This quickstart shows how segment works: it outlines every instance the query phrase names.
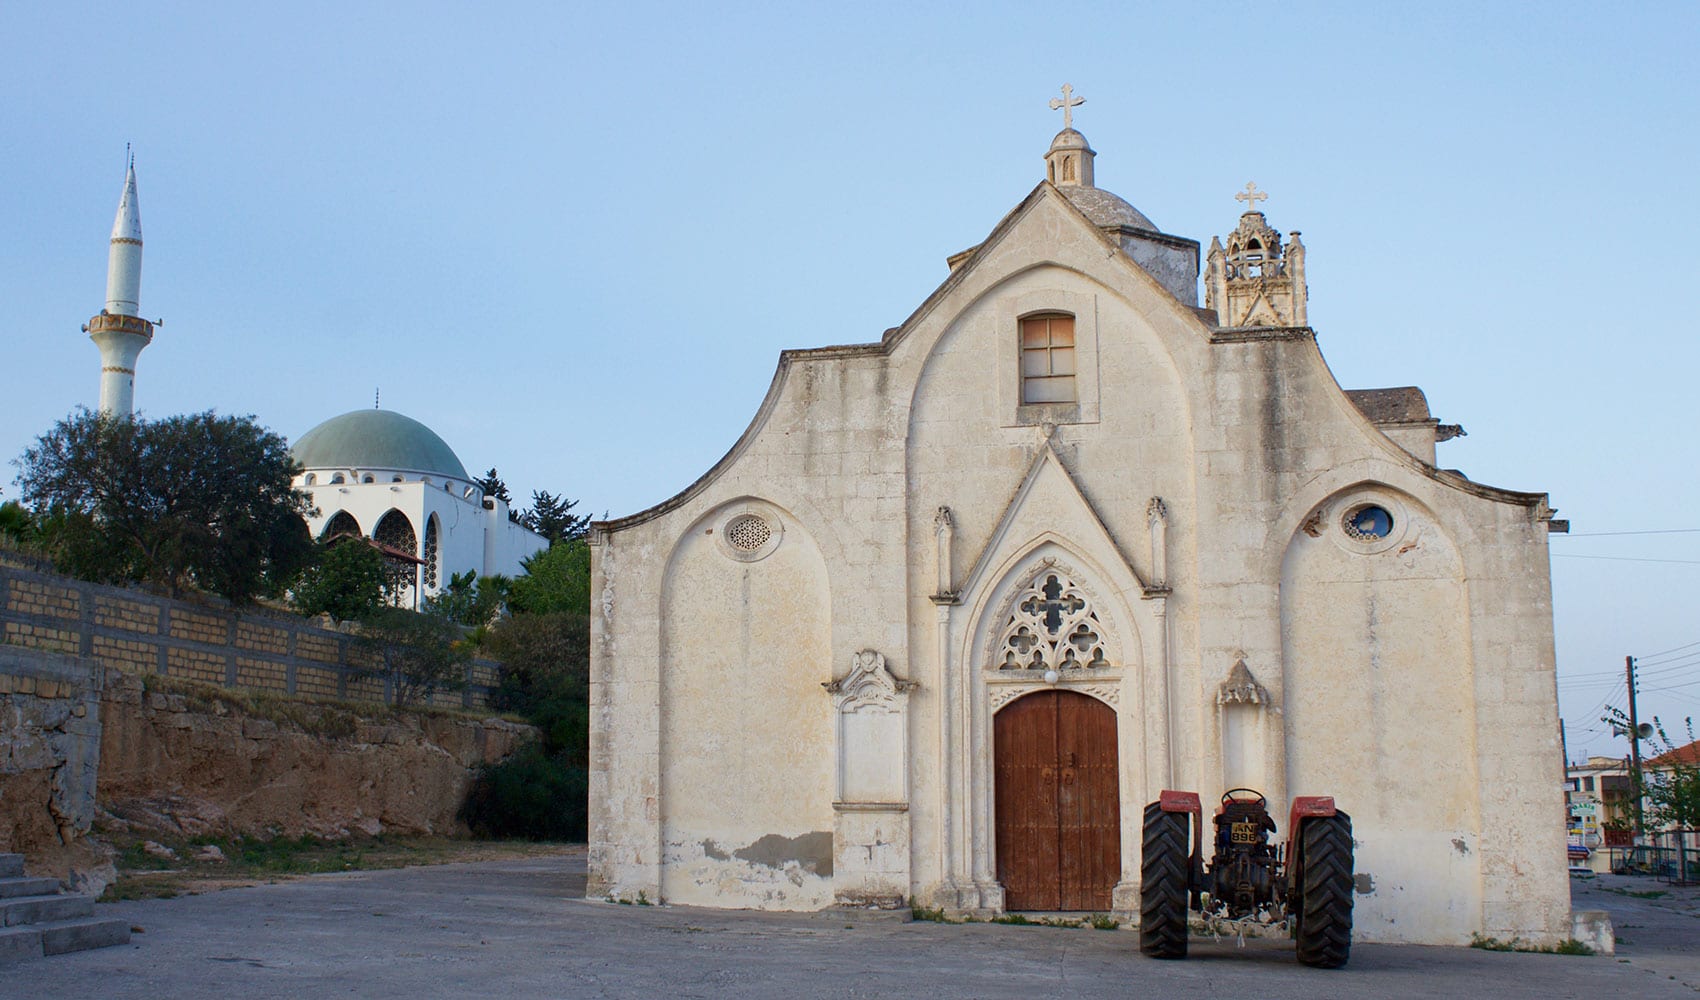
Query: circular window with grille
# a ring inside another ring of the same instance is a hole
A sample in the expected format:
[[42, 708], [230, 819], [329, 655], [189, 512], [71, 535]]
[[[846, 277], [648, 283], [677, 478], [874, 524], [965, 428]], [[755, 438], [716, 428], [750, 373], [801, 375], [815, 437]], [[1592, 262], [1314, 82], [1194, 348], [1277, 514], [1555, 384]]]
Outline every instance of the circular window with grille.
[[[1309, 529], [1313, 535], [1325, 533], [1347, 551], [1365, 555], [1379, 553], [1397, 546], [1411, 530], [1409, 511], [1393, 494], [1379, 490], [1360, 490], [1329, 505], [1334, 513], [1329, 514], [1326, 507], [1313, 518], [1314, 529]], [[1338, 527], [1338, 531], [1328, 531], [1325, 526], [1331, 518]]]
[[726, 525], [725, 533], [728, 544], [739, 551], [753, 552], [763, 547], [773, 535], [772, 530], [765, 519], [756, 514], [745, 514], [735, 518]]
[[1342, 520], [1342, 526], [1348, 537], [1361, 541], [1372, 541], [1387, 538], [1393, 532], [1393, 517], [1383, 506], [1375, 504], [1357, 504], [1348, 509]]
[[766, 512], [755, 512], [746, 508], [735, 512], [712, 532], [717, 535], [723, 551], [732, 558], [742, 561], [753, 561], [764, 558], [778, 546], [783, 530], [778, 518]]

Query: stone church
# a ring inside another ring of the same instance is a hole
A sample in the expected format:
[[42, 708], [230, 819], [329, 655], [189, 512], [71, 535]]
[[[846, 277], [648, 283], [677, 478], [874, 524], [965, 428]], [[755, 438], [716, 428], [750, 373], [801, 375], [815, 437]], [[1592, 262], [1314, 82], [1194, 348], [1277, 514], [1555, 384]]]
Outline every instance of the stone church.
[[1236, 228], [1203, 251], [1094, 183], [1094, 150], [1067, 122], [1045, 155], [1046, 177], [975, 246], [948, 257], [949, 276], [905, 321], [872, 343], [786, 351], [751, 425], [721, 461], [671, 500], [593, 528], [591, 895], [709, 906], [784, 909], [916, 904], [983, 916], [1018, 910], [1138, 913], [1142, 807], [1170, 787], [1214, 797], [1240, 785], [1261, 789], [1283, 821], [1292, 795], [1329, 794], [1355, 819], [1357, 939], [1460, 945], [1476, 933], [1548, 944], [1569, 937], [1547, 532], [1563, 529], [1545, 495], [1493, 488], [1436, 465], [1436, 444], [1462, 432], [1434, 418], [1418, 388], [1344, 390], [1329, 373], [1308, 320], [1305, 247], [1271, 227], [1250, 184]]

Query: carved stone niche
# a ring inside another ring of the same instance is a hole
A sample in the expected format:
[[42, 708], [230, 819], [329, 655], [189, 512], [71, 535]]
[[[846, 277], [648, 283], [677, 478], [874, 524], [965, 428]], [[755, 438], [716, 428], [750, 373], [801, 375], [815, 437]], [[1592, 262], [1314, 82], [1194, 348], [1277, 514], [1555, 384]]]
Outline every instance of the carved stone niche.
[[1269, 715], [1274, 703], [1270, 693], [1255, 677], [1246, 662], [1246, 653], [1235, 650], [1235, 661], [1227, 676], [1217, 689], [1216, 699], [1222, 750], [1223, 779], [1226, 787], [1266, 788], [1270, 779], [1268, 745], [1275, 731]]
[[836, 743], [834, 873], [835, 897], [840, 905], [895, 908], [906, 906], [909, 887], [908, 748], [908, 695], [917, 684], [894, 677], [881, 653], [866, 648], [853, 655], [847, 675], [824, 686], [833, 697], [836, 714]]

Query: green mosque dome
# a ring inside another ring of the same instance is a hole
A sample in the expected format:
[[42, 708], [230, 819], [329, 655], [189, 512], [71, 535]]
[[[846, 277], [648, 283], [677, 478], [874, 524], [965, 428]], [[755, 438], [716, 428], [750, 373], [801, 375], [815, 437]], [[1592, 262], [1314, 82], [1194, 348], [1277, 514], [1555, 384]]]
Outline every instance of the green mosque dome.
[[432, 474], [470, 481], [463, 465], [448, 444], [427, 426], [399, 413], [377, 409], [362, 409], [343, 414], [325, 421], [301, 436], [291, 449], [295, 461], [305, 470], [324, 469], [352, 470], [377, 469]]

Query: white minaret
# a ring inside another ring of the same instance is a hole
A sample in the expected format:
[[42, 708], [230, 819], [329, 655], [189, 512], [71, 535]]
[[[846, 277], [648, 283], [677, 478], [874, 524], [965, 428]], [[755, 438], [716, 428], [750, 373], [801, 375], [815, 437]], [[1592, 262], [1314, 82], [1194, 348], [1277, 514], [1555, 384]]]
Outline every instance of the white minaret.
[[139, 293], [143, 246], [134, 165], [131, 157], [110, 240], [106, 303], [100, 314], [92, 318], [83, 328], [100, 349], [102, 361], [99, 408], [102, 413], [116, 417], [127, 418], [132, 415], [135, 367], [139, 352], [152, 341], [153, 324], [139, 317]]

